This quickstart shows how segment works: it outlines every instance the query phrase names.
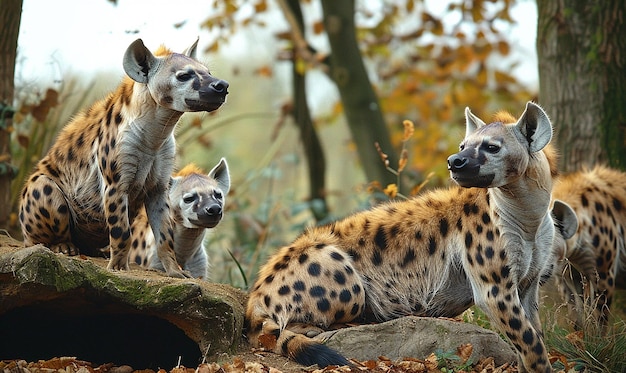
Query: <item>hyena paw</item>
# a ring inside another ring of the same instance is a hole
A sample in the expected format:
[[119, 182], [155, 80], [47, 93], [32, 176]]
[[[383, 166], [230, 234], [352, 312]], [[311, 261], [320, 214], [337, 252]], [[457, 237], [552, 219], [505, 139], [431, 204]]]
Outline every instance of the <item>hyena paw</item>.
[[59, 244], [55, 244], [50, 246], [50, 250], [56, 253], [61, 253], [70, 256], [75, 256], [79, 254], [79, 250], [71, 243], [61, 243]]
[[118, 257], [112, 256], [107, 267], [110, 270], [129, 270], [128, 258]]

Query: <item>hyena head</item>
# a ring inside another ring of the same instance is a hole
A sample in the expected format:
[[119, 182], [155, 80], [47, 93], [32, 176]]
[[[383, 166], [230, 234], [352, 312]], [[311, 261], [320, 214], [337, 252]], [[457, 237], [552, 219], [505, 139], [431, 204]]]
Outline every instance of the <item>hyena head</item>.
[[216, 166], [205, 176], [198, 168], [192, 165], [188, 165], [172, 177], [169, 194], [171, 203], [179, 203], [174, 207], [176, 218], [187, 228], [213, 228], [221, 221], [226, 197], [230, 187], [230, 178], [228, 166], [226, 161], [223, 157]]
[[124, 70], [130, 78], [137, 82], [146, 84], [155, 102], [160, 106], [181, 112], [213, 111], [219, 108], [225, 101], [229, 85], [226, 81], [213, 77], [206, 66], [196, 60], [197, 40], [181, 54], [171, 52], [162, 47], [157, 51], [156, 56], [147, 49], [141, 39], [137, 39], [128, 48], [124, 55], [123, 64]]
[[500, 187], [514, 181], [525, 173], [531, 158], [550, 143], [552, 135], [552, 127], [547, 115], [538, 105], [528, 101], [525, 111], [517, 121], [506, 113], [496, 114], [496, 120], [490, 124], [486, 124], [472, 113], [467, 107], [465, 111], [466, 121], [466, 135], [460, 146], [460, 152], [448, 157], [448, 168], [453, 179], [462, 187]]
[[542, 283], [545, 283], [551, 276], [554, 269], [554, 265], [564, 260], [567, 248], [567, 241], [576, 235], [579, 225], [578, 219], [572, 207], [560, 200], [553, 200], [553, 206], [551, 212], [552, 217], [555, 227], [555, 233], [552, 248], [552, 254], [553, 260], [548, 261], [550, 264], [549, 273], [544, 273], [542, 277]]

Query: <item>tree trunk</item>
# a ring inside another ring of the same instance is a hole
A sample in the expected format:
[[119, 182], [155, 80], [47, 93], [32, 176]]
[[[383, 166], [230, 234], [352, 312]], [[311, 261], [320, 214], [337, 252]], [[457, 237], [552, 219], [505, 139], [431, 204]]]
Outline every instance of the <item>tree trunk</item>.
[[566, 172], [601, 163], [617, 168], [626, 168], [626, 62], [626, 1], [606, 1], [592, 2], [585, 0], [538, 0], [538, 21], [537, 44], [540, 84], [540, 102], [553, 120], [557, 145], [561, 153], [561, 169]]
[[386, 169], [374, 145], [377, 141], [384, 152], [388, 154], [391, 166], [397, 164], [397, 158], [396, 153], [392, 147], [388, 130], [386, 126], [377, 96], [374, 91], [369, 80], [356, 39], [354, 22], [355, 6], [354, 0], [322, 0], [324, 24], [331, 48], [330, 65], [330, 75], [337, 86], [340, 94], [349, 127], [368, 181], [379, 181], [383, 186], [396, 182], [396, 177]]
[[12, 126], [12, 110], [14, 91], [14, 76], [18, 37], [21, 18], [22, 0], [0, 0], [0, 25], [2, 25], [2, 33], [0, 33], [0, 228], [9, 229], [9, 219], [11, 211], [10, 193], [13, 174], [11, 165], [10, 138], [8, 129]]
[[[299, 56], [298, 48], [293, 47], [292, 75], [293, 83], [292, 81], [294, 103], [293, 108], [293, 114], [295, 122], [299, 129], [301, 141], [303, 145], [308, 167], [309, 184], [310, 188], [311, 212], [317, 221], [321, 221], [328, 216], [328, 212], [326, 198], [325, 175], [326, 163], [321, 143], [312, 121], [307, 101], [305, 74], [299, 71], [297, 61], [303, 56]], [[299, 0], [288, 0], [287, 4], [297, 24], [291, 27], [298, 27], [300, 35], [304, 36], [304, 25], [302, 13]], [[313, 203], [314, 201], [322, 203]]]

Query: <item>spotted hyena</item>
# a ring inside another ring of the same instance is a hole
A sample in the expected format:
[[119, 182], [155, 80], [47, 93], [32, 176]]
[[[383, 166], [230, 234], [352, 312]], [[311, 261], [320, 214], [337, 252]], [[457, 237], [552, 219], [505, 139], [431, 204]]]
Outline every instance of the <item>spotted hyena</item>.
[[427, 192], [409, 200], [383, 204], [327, 225], [313, 228], [305, 232], [292, 243], [278, 250], [261, 269], [250, 295], [246, 313], [247, 335], [251, 343], [287, 355], [304, 365], [315, 364], [322, 366], [348, 363], [345, 358], [309, 337], [336, 323], [370, 320], [383, 321], [407, 315], [455, 317], [475, 303], [487, 313], [492, 321], [512, 342], [519, 354], [521, 369], [546, 372], [551, 370], [546, 349], [543, 343], [537, 308], [538, 285], [550, 270], [552, 247], [560, 234], [567, 236], [576, 224], [575, 217], [567, 205], [558, 203], [566, 212], [559, 215], [565, 219], [557, 226], [567, 228], [555, 235], [555, 225], [550, 212], [552, 180], [556, 172], [556, 157], [549, 145], [552, 129], [549, 119], [539, 106], [530, 102], [518, 120], [505, 113], [497, 114], [493, 123], [486, 124], [466, 109], [466, 136], [460, 146], [461, 151], [448, 159], [450, 174], [459, 186]]
[[[225, 206], [225, 200], [230, 188], [230, 175], [226, 159], [222, 158], [207, 174], [193, 164], [188, 165], [172, 176], [169, 189], [170, 215], [173, 222], [174, 232], [174, 249], [177, 261], [192, 277], [208, 279], [209, 273], [209, 264], [207, 252], [204, 243], [207, 231], [217, 226], [222, 219]], [[156, 250], [156, 243], [146, 215], [143, 209], [132, 225], [131, 251], [130, 255], [131, 261], [146, 267], [164, 270], [163, 265], [159, 259]]]
[[63, 129], [47, 154], [35, 167], [22, 192], [19, 217], [26, 246], [41, 243], [54, 251], [73, 255], [79, 253], [97, 256], [100, 248], [110, 245], [109, 269], [128, 269], [129, 263], [131, 224], [141, 209], [145, 207], [153, 234], [159, 238], [158, 256], [170, 276], [185, 276], [175, 259], [172, 228], [168, 218], [167, 187], [174, 167], [175, 151], [174, 129], [183, 112], [214, 111], [224, 104], [229, 84], [210, 75], [209, 70], [195, 59], [197, 41], [182, 54], [172, 52], [162, 47], [153, 55], [139, 38], [129, 46], [123, 58], [123, 66], [127, 75], [115, 91], [74, 117]]
[[[588, 321], [597, 322], [601, 325], [606, 325], [614, 292], [616, 276], [620, 268], [626, 268], [626, 245], [625, 241], [626, 219], [626, 173], [602, 166], [597, 166], [592, 169], [572, 173], [558, 178], [553, 190], [553, 197], [567, 202], [575, 211], [579, 221], [579, 228], [576, 234], [568, 240], [565, 250], [557, 254], [562, 259], [556, 271], [555, 280], [564, 298], [570, 306], [570, 314], [580, 328]], [[596, 316], [591, 320], [584, 320], [583, 316]]]

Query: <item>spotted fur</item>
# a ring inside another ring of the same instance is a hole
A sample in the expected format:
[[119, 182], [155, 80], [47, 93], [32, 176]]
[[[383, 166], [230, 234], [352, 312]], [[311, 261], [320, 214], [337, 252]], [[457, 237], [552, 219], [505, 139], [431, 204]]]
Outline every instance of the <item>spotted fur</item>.
[[[538, 288], [541, 278], [549, 275], [553, 243], [563, 243], [563, 238], [555, 240], [554, 222], [549, 211], [552, 179], [556, 172], [556, 158], [549, 145], [552, 133], [551, 124], [543, 110], [533, 103], [528, 103], [525, 112], [518, 120], [502, 112], [488, 126], [466, 109], [467, 131], [459, 152], [448, 159], [451, 176], [460, 186], [428, 192], [409, 200], [384, 204], [333, 223], [308, 230], [289, 245], [278, 250], [261, 269], [248, 301], [246, 314], [247, 336], [251, 343], [288, 356], [305, 365], [347, 364], [343, 356], [310, 338], [335, 323], [370, 320], [383, 321], [407, 315], [450, 317], [458, 315], [475, 303], [487, 313], [492, 321], [510, 340], [519, 354], [521, 370], [547, 372], [551, 370], [541, 332], [537, 309]], [[560, 226], [575, 224], [572, 211]]]
[[[206, 234], [221, 222], [225, 206], [225, 202], [230, 186], [230, 175], [226, 159], [222, 158], [207, 175], [193, 164], [187, 165], [173, 176], [169, 187], [170, 217], [173, 221], [174, 233], [174, 249], [177, 261], [193, 278], [209, 279], [209, 260], [206, 248], [204, 243]], [[133, 231], [130, 257], [132, 261], [143, 266], [161, 270], [165, 270], [158, 257], [154, 237], [149, 225], [145, 210], [142, 210], [132, 226]]]
[[170, 276], [184, 276], [174, 254], [172, 226], [167, 218], [167, 188], [174, 165], [175, 151], [174, 128], [183, 112], [216, 110], [224, 103], [229, 83], [211, 76], [207, 68], [195, 59], [197, 41], [182, 54], [174, 53], [162, 47], [154, 56], [139, 38], [129, 46], [123, 58], [123, 66], [127, 76], [113, 93], [77, 115], [66, 125], [47, 154], [37, 165], [25, 184], [21, 197], [19, 217], [26, 245], [44, 244], [54, 251], [69, 254], [99, 255], [100, 248], [110, 245], [109, 270], [123, 270], [128, 268], [131, 231], [130, 225], [141, 209], [145, 207], [154, 235], [159, 238], [158, 255]]
[[[593, 169], [576, 172], [560, 177], [553, 190], [553, 197], [566, 202], [575, 210], [580, 226], [575, 235], [567, 241], [567, 247], [556, 255], [563, 260], [559, 262], [555, 278], [560, 291], [570, 307], [570, 320], [576, 320], [577, 326], [581, 327], [588, 322], [596, 322], [603, 326], [607, 324], [618, 272], [622, 268], [626, 268], [626, 245], [625, 241], [626, 219], [626, 173], [602, 166], [597, 166]], [[591, 320], [584, 317], [593, 316]]]

